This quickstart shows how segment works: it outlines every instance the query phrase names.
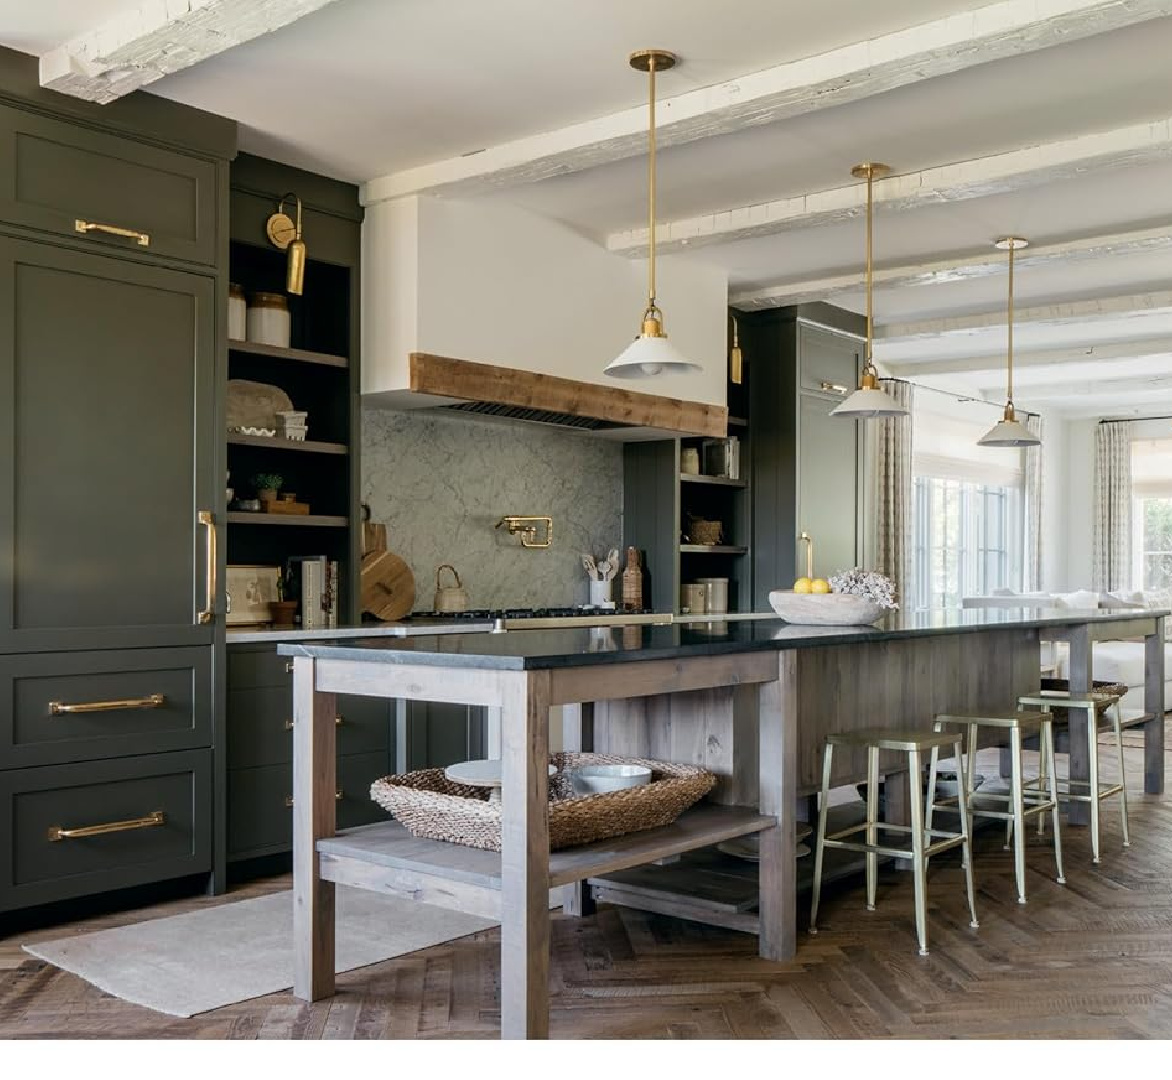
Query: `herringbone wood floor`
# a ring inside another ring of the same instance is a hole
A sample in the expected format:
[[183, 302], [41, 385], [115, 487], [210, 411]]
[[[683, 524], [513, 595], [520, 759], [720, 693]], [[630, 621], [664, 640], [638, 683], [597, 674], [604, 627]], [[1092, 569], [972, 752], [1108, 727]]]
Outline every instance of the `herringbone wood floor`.
[[[1011, 859], [994, 829], [979, 837], [977, 860], [979, 932], [968, 928], [959, 863], [947, 857], [934, 861], [930, 884], [931, 957], [915, 954], [910, 874], [886, 873], [875, 913], [864, 911], [861, 882], [830, 893], [817, 939], [801, 934], [797, 961], [783, 966], [758, 960], [753, 937], [609, 906], [587, 920], [553, 919], [551, 1035], [558, 1038], [945, 1038], [949, 1037], [1082, 1038], [1171, 1038], [1172, 1027], [1172, 797], [1145, 797], [1133, 782], [1131, 849], [1122, 850], [1115, 803], [1105, 803], [1104, 858], [1092, 867], [1086, 829], [1066, 829], [1067, 886], [1052, 882], [1049, 847], [1031, 842], [1028, 906], [1015, 903]], [[213, 902], [199, 897], [15, 935], [0, 942], [0, 1038], [492, 1038], [497, 1036], [498, 936], [492, 931], [342, 975], [334, 999], [307, 1006], [284, 991], [187, 1020], [173, 1019], [118, 1000], [20, 951], [21, 943], [132, 922]], [[271, 879], [239, 890], [226, 900], [286, 887], [287, 879]], [[1130, 775], [1138, 780], [1143, 765], [1138, 751], [1128, 750]]]

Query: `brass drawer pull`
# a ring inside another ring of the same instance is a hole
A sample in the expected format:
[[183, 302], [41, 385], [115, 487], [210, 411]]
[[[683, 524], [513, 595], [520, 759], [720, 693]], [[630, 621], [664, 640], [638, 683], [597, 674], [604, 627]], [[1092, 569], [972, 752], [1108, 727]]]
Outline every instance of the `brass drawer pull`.
[[198, 524], [207, 528], [205, 579], [205, 607], [198, 613], [197, 622], [202, 625], [210, 623], [214, 617], [217, 586], [217, 535], [212, 512], [207, 510], [199, 510], [198, 515]]
[[292, 674], [294, 671], [294, 664], [292, 660], [290, 660], [285, 663], [285, 672], [288, 674]]
[[54, 842], [146, 828], [163, 825], [166, 820], [164, 812], [155, 811], [145, 817], [134, 819], [68, 829], [58, 826], [53, 826], [48, 829], [48, 841]]
[[96, 222], [87, 221], [83, 219], [75, 219], [75, 231], [84, 234], [92, 232], [99, 232], [115, 236], [134, 239], [138, 246], [148, 247], [150, 242], [149, 234], [135, 230], [113, 225]]
[[[294, 799], [292, 795], [287, 795], [285, 798], [285, 808], [291, 808], [294, 806]], [[344, 791], [338, 788], [335, 792], [335, 801], [341, 801], [344, 797]]]
[[54, 701], [49, 702], [49, 714], [54, 715], [92, 713], [130, 709], [150, 709], [162, 707], [166, 700], [165, 695], [156, 693], [144, 698], [76, 703], [71, 704]]
[[842, 385], [829, 382], [824, 380], [820, 382], [821, 389], [825, 392], [832, 392], [844, 396], [849, 393], [849, 388]]
[[[291, 719], [287, 719], [284, 724], [284, 729], [291, 732], [294, 728], [294, 721]], [[344, 722], [344, 718], [340, 715], [335, 717], [335, 726], [338, 727], [342, 726]]]

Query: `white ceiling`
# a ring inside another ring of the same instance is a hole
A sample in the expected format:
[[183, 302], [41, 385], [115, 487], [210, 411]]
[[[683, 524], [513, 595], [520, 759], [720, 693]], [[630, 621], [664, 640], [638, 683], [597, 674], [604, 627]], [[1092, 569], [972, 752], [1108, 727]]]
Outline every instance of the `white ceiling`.
[[[625, 63], [630, 50], [652, 46], [676, 50], [682, 63], [660, 79], [660, 100], [967, 11], [977, 24], [991, 10], [964, 0], [825, 0], [818, 4], [747, 0], [724, 6], [705, 0], [338, 0], [321, 11], [154, 84], [152, 92], [240, 120], [243, 148], [344, 179], [363, 182], [641, 106], [647, 86]], [[1092, 36], [1065, 35], [1057, 44], [931, 77], [781, 120], [664, 148], [660, 161], [660, 221], [689, 218], [848, 186], [853, 162], [878, 158], [908, 175], [1086, 135], [1172, 117], [1172, 4], [1135, 4], [1166, 16]], [[917, 267], [988, 259], [992, 239], [1010, 232], [1029, 237], [1036, 248], [1145, 229], [1169, 229], [1167, 243], [1111, 256], [1056, 259], [1018, 274], [1018, 309], [1081, 303], [1086, 315], [1064, 323], [1022, 324], [1017, 333], [1022, 404], [1090, 415], [1092, 410], [1166, 409], [1172, 386], [1172, 312], [1150, 310], [1146, 297], [1172, 288], [1172, 151], [1164, 161], [1122, 157], [1109, 171], [1072, 167], [1060, 178], [958, 200], [878, 211], [875, 224], [876, 266], [914, 277]], [[918, 365], [937, 383], [999, 397], [1002, 376], [989, 359], [1004, 346], [1005, 275], [996, 265], [957, 280], [876, 288], [877, 359], [910, 378]], [[669, 257], [710, 261], [727, 269], [732, 293], [859, 274], [863, 224], [857, 216], [838, 224], [797, 227], [765, 237], [704, 245]], [[600, 240], [645, 224], [645, 156], [641, 155], [471, 197], [508, 200]], [[136, 0], [0, 0], [0, 43], [39, 54], [125, 10]], [[934, 320], [972, 330], [908, 338], [905, 329]], [[864, 297], [857, 283], [835, 292], [831, 302], [861, 311]], [[1136, 297], [1107, 317], [1095, 316], [1087, 300]], [[972, 360], [969, 371], [934, 372], [932, 362]], [[1068, 5], [1018, 3], [1032, 14]], [[1030, 368], [1028, 355], [1044, 349], [1047, 362]], [[1144, 346], [1151, 337], [1163, 341], [1163, 353]], [[1106, 346], [1109, 360], [1086, 352]], [[889, 42], [868, 45], [879, 56]]]

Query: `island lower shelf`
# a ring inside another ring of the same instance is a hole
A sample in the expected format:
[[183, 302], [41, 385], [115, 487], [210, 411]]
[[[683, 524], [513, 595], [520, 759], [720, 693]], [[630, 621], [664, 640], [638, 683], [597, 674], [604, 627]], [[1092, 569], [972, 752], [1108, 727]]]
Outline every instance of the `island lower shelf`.
[[[443, 879], [476, 888], [500, 891], [501, 857], [499, 853], [438, 841], [417, 838], [398, 822], [390, 821], [355, 828], [317, 842], [322, 878], [341, 884], [358, 884], [358, 877], [368, 882], [380, 869], [387, 872], [388, 882], [404, 874]], [[598, 875], [611, 873], [771, 828], [777, 820], [754, 809], [702, 804], [687, 811], [669, 825], [553, 852], [549, 859], [549, 887], [554, 888]]]

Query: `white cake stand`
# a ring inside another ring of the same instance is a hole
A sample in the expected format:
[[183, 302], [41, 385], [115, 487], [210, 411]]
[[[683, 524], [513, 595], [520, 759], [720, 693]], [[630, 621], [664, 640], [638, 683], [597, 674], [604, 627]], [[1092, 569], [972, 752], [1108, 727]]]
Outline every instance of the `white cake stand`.
[[[501, 759], [474, 759], [449, 765], [444, 771], [446, 778], [454, 782], [473, 787], [489, 788], [489, 802], [499, 802], [501, 798]], [[550, 764], [547, 769], [550, 776], [556, 775], [557, 767]]]

